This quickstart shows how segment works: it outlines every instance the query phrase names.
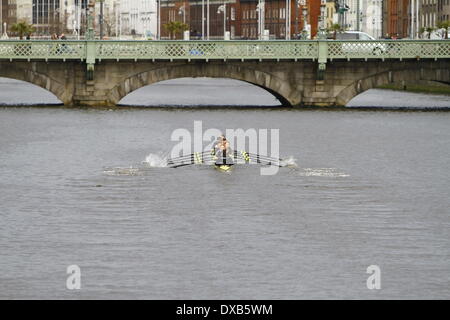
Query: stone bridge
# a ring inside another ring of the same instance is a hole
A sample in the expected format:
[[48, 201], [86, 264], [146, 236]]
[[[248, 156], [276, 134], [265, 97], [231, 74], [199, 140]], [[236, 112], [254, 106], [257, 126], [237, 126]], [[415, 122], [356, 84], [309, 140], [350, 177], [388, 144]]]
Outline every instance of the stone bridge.
[[186, 77], [201, 77], [228, 78], [245, 81], [265, 89], [278, 98], [284, 106], [343, 106], [355, 96], [371, 88], [395, 82], [422, 80], [450, 83], [450, 41], [413, 41], [320, 41], [0, 41], [0, 76], [30, 82], [51, 92], [66, 105], [114, 106], [129, 93], [140, 88], [160, 81]]

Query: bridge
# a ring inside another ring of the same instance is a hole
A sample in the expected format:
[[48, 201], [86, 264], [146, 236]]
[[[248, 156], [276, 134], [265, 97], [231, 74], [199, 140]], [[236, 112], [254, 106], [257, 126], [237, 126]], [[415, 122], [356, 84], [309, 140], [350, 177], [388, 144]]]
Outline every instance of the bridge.
[[368, 89], [394, 82], [424, 80], [450, 83], [450, 40], [412, 40], [342, 41], [324, 40], [302, 41], [101, 41], [97, 40], [77, 41], [22, 41], [2, 40], [0, 44], [0, 76], [30, 82], [51, 92], [66, 105], [115, 106], [124, 96], [141, 87], [161, 81], [184, 77], [204, 77], [227, 78], [245, 81], [265, 89], [275, 95], [284, 106], [343, 106], [355, 96]]

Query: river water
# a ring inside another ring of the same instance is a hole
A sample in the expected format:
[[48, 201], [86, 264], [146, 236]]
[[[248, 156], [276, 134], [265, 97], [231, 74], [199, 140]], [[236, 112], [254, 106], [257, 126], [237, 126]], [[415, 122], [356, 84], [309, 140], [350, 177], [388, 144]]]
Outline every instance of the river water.
[[[229, 299], [380, 298], [450, 298], [450, 112], [331, 110], [171, 108], [144, 108], [101, 110], [56, 108], [1, 107], [0, 112], [0, 299], [71, 298]], [[257, 165], [237, 166], [229, 173], [222, 173], [207, 166], [196, 166], [173, 169], [154, 166], [155, 160], [173, 147], [170, 137], [174, 129], [185, 128], [192, 131], [195, 120], [203, 121], [203, 128], [280, 129], [280, 156], [296, 158], [297, 167], [284, 167], [274, 176], [262, 176]], [[226, 88], [237, 84], [224, 81], [221, 85], [203, 83], [203, 89], [178, 90], [184, 83], [176, 82], [147, 88], [140, 94], [125, 98], [123, 104], [188, 104], [192, 102], [232, 105], [244, 96], [249, 105], [272, 105], [274, 98], [239, 86], [239, 96]], [[351, 104], [421, 107], [450, 105], [450, 97], [411, 94], [372, 90]], [[67, 290], [66, 267], [77, 264], [81, 270], [81, 290]], [[368, 290], [366, 268], [372, 265], [380, 266], [381, 290]], [[0, 84], [0, 101], [18, 102], [17, 83]], [[49, 102], [45, 93], [26, 87], [20, 101]], [[178, 101], [172, 96], [165, 101], [162, 92], [178, 93]], [[401, 105], [386, 97], [402, 95]]]

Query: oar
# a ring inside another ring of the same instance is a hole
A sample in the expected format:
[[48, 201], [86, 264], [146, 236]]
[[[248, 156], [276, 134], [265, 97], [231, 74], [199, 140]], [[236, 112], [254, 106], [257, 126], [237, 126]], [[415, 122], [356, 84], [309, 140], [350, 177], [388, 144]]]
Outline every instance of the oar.
[[185, 166], [194, 165], [190, 163], [186, 163], [188, 164], [181, 164], [172, 166], [169, 168], [177, 168]]
[[[185, 166], [194, 165], [197, 163], [180, 163], [178, 164], [173, 164], [168, 166], [171, 168], [177, 168]], [[213, 160], [211, 159], [207, 159], [206, 161]], [[205, 162], [204, 160], [203, 163]]]
[[278, 162], [282, 161], [282, 159], [278, 159], [266, 156], [255, 154], [247, 153], [245, 152], [247, 156], [246, 158], [241, 152], [240, 156], [247, 162], [250, 162], [247, 160], [252, 160], [258, 162], [256, 163], [267, 162], [273, 163], [274, 162], [278, 163]]
[[[187, 160], [195, 161], [195, 157], [196, 153], [191, 153], [191, 154], [178, 157], [174, 158], [169, 158], [167, 161], [168, 164], [173, 164], [176, 162]], [[204, 151], [206, 152], [197, 153], [202, 157], [200, 158], [204, 158], [206, 154], [207, 155], [210, 155], [210, 152]]]
[[[175, 161], [187, 158], [189, 158], [193, 157], [196, 153], [196, 152], [189, 154], [173, 158], [169, 158], [168, 161]], [[207, 155], [211, 154], [211, 151], [202, 151], [204, 152], [199, 152], [197, 153], [202, 155], [209, 154]]]
[[[279, 167], [284, 167], [279, 163], [284, 160], [280, 159], [278, 159], [266, 156], [256, 154], [248, 153], [245, 152], [250, 160], [256, 161], [256, 163], [266, 164], [271, 165], [275, 165]], [[244, 157], [243, 159], [247, 162], [250, 162]], [[242, 152], [240, 153], [241, 157], [243, 157]], [[256, 160], [255, 158], [256, 156]]]
[[[171, 168], [175, 168], [181, 166], [185, 166], [190, 165], [199, 164], [211, 161], [213, 160], [211, 155], [204, 155], [206, 156], [202, 156], [199, 160], [201, 161], [195, 161], [197, 160], [193, 157], [191, 158], [187, 158], [183, 161], [182, 159], [176, 162], [168, 162], [168, 164]], [[189, 162], [186, 162], [186, 160], [189, 160]]]
[[255, 154], [251, 153], [247, 153], [249, 156], [258, 157], [261, 159], [265, 158], [266, 159], [270, 159], [272, 161], [278, 161], [280, 162], [284, 160], [280, 158], [276, 158], [263, 155]]

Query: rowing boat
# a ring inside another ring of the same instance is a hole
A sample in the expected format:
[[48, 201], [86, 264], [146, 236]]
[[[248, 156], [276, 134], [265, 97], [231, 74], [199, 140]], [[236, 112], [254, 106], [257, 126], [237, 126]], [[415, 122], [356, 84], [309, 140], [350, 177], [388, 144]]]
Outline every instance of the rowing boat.
[[215, 168], [220, 171], [227, 172], [231, 170], [232, 168], [232, 166], [230, 165], [215, 165]]

